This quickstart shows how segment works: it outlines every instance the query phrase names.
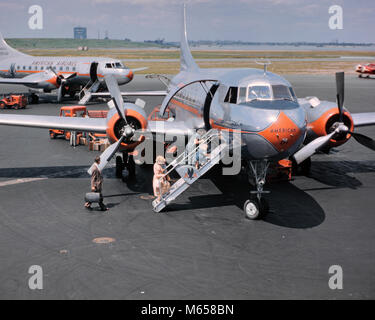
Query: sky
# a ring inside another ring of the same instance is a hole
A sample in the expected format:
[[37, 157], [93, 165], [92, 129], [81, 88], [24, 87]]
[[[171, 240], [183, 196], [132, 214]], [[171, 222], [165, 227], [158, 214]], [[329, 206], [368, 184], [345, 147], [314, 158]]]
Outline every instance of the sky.
[[[129, 38], [135, 41], [152, 40], [163, 37], [167, 41], [179, 41], [182, 2], [187, 4], [188, 35], [190, 40], [234, 40], [264, 42], [288, 42], [301, 41], [324, 42], [337, 40], [341, 42], [368, 42], [375, 43], [375, 0], [212, 0], [62, 0], [0, 0], [0, 31], [5, 38], [42, 37], [73, 38], [73, 27], [78, 26], [87, 27], [88, 38], [103, 38], [107, 30], [110, 39], [122, 39]], [[330, 17], [328, 10], [331, 5], [340, 5], [343, 10], [343, 30], [331, 30], [328, 25]], [[31, 30], [27, 24], [31, 16], [28, 12], [31, 5], [39, 5], [43, 10], [43, 30]]]

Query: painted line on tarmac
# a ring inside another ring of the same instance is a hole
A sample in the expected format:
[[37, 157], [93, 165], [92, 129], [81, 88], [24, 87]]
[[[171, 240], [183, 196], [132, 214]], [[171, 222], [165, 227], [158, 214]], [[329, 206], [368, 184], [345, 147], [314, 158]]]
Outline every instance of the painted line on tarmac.
[[[80, 169], [76, 169], [54, 173], [47, 176], [35, 178], [22, 178], [0, 182], [0, 187], [5, 187], [7, 186], [19, 184], [32, 182], [46, 180], [52, 178], [62, 178], [66, 176], [82, 173], [86, 172], [87, 168], [82, 169], [81, 167]], [[114, 164], [110, 164], [106, 166], [108, 167], [106, 168], [112, 168], [116, 166]]]
[[4, 187], [6, 186], [19, 184], [31, 182], [44, 180], [49, 179], [46, 177], [42, 177], [44, 178], [25, 178], [12, 180], [0, 182], [0, 187]]

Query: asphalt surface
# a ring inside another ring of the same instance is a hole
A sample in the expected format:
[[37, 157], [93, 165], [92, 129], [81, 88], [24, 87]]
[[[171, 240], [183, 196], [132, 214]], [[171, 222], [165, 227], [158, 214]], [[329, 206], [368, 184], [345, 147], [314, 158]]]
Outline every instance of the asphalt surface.
[[[110, 210], [104, 213], [96, 210], [86, 211], [83, 206], [84, 193], [88, 191], [90, 182], [86, 170], [97, 153], [88, 151], [83, 145], [72, 149], [65, 140], [50, 140], [46, 130], [28, 128], [0, 127], [0, 299], [288, 299], [375, 299], [375, 153], [351, 140], [328, 155], [314, 155], [311, 177], [298, 176], [291, 182], [281, 182], [267, 186], [271, 211], [262, 221], [247, 221], [241, 209], [250, 189], [244, 177], [223, 177], [210, 175], [197, 182], [163, 213], [155, 214], [147, 197], [152, 193], [152, 167], [137, 168], [137, 181], [115, 179], [114, 168], [105, 169], [104, 196]], [[346, 106], [353, 112], [375, 112], [375, 80], [358, 79], [349, 75], [346, 79]], [[299, 97], [316, 95], [322, 99], [335, 100], [334, 76], [287, 76]], [[61, 105], [49, 102], [31, 106], [25, 110], [0, 110], [1, 113], [57, 115]], [[40, 265], [43, 269], [43, 290], [30, 290], [27, 284], [31, 275], [28, 271], [31, 265]], [[328, 271], [333, 264], [343, 268], [343, 290], [331, 290], [328, 285], [330, 275]], [[139, 75], [125, 90], [163, 89], [156, 80], [146, 80]], [[161, 98], [145, 98], [148, 110], [160, 102]], [[92, 242], [97, 237], [110, 237], [116, 241], [106, 244]], [[375, 138], [375, 128], [359, 128], [357, 131]], [[19, 87], [1, 86], [0, 92], [20, 91]], [[92, 104], [89, 108], [102, 109], [103, 105]]]

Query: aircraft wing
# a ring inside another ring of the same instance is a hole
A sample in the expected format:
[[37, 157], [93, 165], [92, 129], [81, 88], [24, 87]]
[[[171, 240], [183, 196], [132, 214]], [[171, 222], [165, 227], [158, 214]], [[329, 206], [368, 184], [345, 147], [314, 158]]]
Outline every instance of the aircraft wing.
[[366, 126], [375, 125], [375, 112], [370, 112], [368, 113], [352, 113], [351, 115], [353, 119], [354, 125], [356, 127]]
[[185, 121], [148, 121], [148, 126], [147, 131], [148, 131], [154, 134], [167, 134], [173, 136], [186, 136], [190, 135], [195, 131], [193, 127], [189, 125], [187, 125]]
[[[136, 91], [134, 92], [121, 92], [121, 95], [124, 96], [166, 96], [168, 92], [164, 91]], [[108, 92], [98, 92], [96, 93], [92, 93], [91, 96], [95, 97], [111, 97], [111, 94]]]
[[4, 114], [0, 114], [0, 125], [18, 126], [27, 127], [67, 130], [82, 131], [92, 132], [105, 133], [107, 128], [106, 119], [98, 118], [81, 118], [52, 116], [22, 115]]
[[41, 83], [39, 82], [47, 81], [53, 78], [55, 75], [50, 72], [46, 71], [38, 73], [37, 73], [26, 76], [22, 78], [1, 78], [0, 76], [0, 84], [11, 84], [30, 85], [35, 85]]

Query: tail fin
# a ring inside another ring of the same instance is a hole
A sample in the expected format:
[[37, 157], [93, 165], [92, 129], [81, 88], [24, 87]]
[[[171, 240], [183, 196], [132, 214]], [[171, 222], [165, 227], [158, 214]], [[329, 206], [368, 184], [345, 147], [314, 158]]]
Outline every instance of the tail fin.
[[183, 8], [183, 22], [181, 32], [180, 56], [180, 67], [181, 71], [183, 71], [198, 70], [199, 68], [197, 64], [195, 62], [192, 56], [188, 43], [186, 27], [186, 6], [184, 3]]
[[27, 55], [22, 53], [11, 47], [6, 43], [1, 33], [0, 34], [0, 60], [8, 59], [9, 58], [16, 57], [27, 56]]

